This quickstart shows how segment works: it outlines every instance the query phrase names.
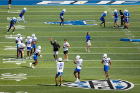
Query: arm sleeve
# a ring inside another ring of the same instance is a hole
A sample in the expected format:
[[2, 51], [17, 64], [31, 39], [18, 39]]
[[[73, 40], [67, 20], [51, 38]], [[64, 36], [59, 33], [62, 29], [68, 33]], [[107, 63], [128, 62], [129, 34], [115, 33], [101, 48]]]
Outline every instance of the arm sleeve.
[[51, 45], [55, 45], [51, 42], [53, 41], [50, 41]]
[[58, 44], [59, 49], [60, 47], [60, 45]]

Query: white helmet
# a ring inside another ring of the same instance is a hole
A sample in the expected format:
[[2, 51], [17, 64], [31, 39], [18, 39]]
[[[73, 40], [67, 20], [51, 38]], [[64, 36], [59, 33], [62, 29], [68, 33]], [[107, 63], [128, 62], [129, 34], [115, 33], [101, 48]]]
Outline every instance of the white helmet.
[[28, 10], [25, 8], [23, 8], [23, 10]]
[[117, 12], [117, 9], [115, 9], [114, 12]]
[[76, 57], [77, 61], [80, 57], [78, 54]]
[[66, 9], [63, 9], [64, 12], [66, 12]]
[[13, 20], [16, 20], [16, 17], [13, 17]]
[[107, 11], [104, 11], [105, 14], [107, 14]]
[[125, 11], [128, 12], [128, 10]]
[[127, 9], [125, 9], [124, 12], [125, 13]]
[[22, 34], [17, 34], [18, 37], [22, 36], [20, 35]]
[[35, 37], [35, 34], [32, 34], [32, 37]]
[[38, 46], [37, 49], [41, 50], [41, 46]]
[[30, 38], [30, 36], [27, 36], [28, 41]]
[[103, 57], [106, 58], [107, 58], [107, 54], [103, 54]]
[[58, 61], [62, 61], [62, 58], [59, 58]]
[[23, 47], [27, 46], [23, 43], [21, 43], [21, 46]]

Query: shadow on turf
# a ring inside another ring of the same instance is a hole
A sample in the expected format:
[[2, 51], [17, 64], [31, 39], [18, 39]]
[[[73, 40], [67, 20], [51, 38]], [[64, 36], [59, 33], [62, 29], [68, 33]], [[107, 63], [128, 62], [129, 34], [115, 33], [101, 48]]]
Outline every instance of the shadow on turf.
[[27, 66], [22, 66], [20, 67], [27, 68], [32, 68]]
[[39, 86], [55, 86], [55, 83], [54, 85], [50, 84], [36, 84]]

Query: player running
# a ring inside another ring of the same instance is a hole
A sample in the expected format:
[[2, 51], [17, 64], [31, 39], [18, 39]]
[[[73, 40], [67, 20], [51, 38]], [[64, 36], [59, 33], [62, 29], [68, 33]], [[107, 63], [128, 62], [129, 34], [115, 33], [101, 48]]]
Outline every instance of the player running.
[[115, 8], [114, 12], [113, 17], [114, 15], [114, 27], [113, 27], [114, 29], [116, 25], [117, 25], [119, 29], [119, 26], [117, 22], [118, 18], [118, 14], [119, 14]]
[[[129, 22], [130, 14], [127, 9], [126, 11], [125, 9], [124, 18], [124, 28], [123, 29], [125, 29], [126, 28], [127, 30], [129, 26]], [[126, 27], [125, 25], [126, 22]]]
[[[103, 54], [103, 56], [102, 65], [104, 62], [104, 69], [106, 76], [106, 81], [108, 77], [108, 80], [110, 80], [108, 73], [108, 69], [110, 69], [112, 62], [111, 64], [110, 58], [107, 58], [107, 54]], [[110, 67], [109, 65], [110, 62]]]
[[21, 34], [17, 34], [18, 38], [17, 36], [15, 41], [17, 44], [17, 58], [19, 57], [18, 54], [18, 50], [19, 52], [18, 47], [18, 45], [22, 43], [22, 39]]
[[65, 60], [63, 60], [68, 62], [68, 47], [70, 47], [69, 42], [68, 44], [67, 39], [64, 39], [63, 50], [63, 51], [65, 55]]
[[27, 58], [25, 59], [29, 59], [29, 52], [30, 54], [30, 59], [32, 59], [31, 56], [31, 51], [32, 39], [30, 37], [29, 35], [25, 41], [25, 43], [27, 47]]
[[87, 48], [86, 49], [85, 47], [86, 51], [90, 52], [89, 47], [91, 47], [91, 42], [89, 41], [93, 38], [90, 37], [90, 32], [87, 32], [86, 39], [87, 44]]
[[24, 14], [27, 9], [25, 8], [24, 7], [22, 11], [19, 15], [21, 19], [19, 20], [18, 21], [19, 24], [19, 21], [23, 20], [25, 24], [24, 15]]
[[[80, 59], [80, 56], [78, 54], [76, 57], [77, 60], [76, 63], [74, 58], [74, 64], [77, 64], [77, 66], [74, 72], [75, 78], [76, 78], [76, 82], [80, 82], [80, 73], [82, 65], [82, 61], [84, 60]], [[78, 72], [78, 79], [76, 73]]]
[[[38, 63], [38, 59], [37, 56], [43, 57], [41, 56], [43, 55], [40, 55], [41, 50], [41, 46], [37, 46], [39, 47], [35, 50], [34, 55], [33, 57], [35, 62], [31, 63], [29, 63], [29, 66], [33, 68], [34, 68], [34, 65], [35, 67]], [[33, 65], [33, 66], [32, 67], [32, 65]]]
[[58, 53], [60, 46], [55, 39], [54, 43], [52, 43], [52, 39], [51, 37], [50, 42], [53, 46], [54, 47], [53, 52], [54, 59], [57, 63], [58, 56]]
[[104, 11], [103, 15], [102, 13], [100, 20], [103, 22], [99, 25], [101, 26], [104, 22], [104, 28], [105, 26], [105, 17], [107, 13], [107, 11]]
[[24, 51], [26, 47], [26, 45], [22, 43], [21, 42], [18, 46], [19, 53], [18, 58], [19, 60], [20, 58], [19, 57], [21, 53], [22, 55], [22, 61], [24, 61]]
[[57, 80], [58, 82], [57, 78], [60, 74], [60, 85], [59, 86], [61, 86], [62, 82], [62, 78], [64, 66], [64, 62], [62, 62], [62, 58], [57, 59], [60, 61], [56, 63], [57, 67], [57, 72], [55, 77], [56, 85], [54, 86], [58, 86], [58, 84]]
[[16, 17], [12, 17], [14, 18], [10, 21], [10, 26], [7, 32], [8, 33], [10, 32], [8, 31], [12, 28], [10, 27], [13, 27], [13, 29], [12, 33], [14, 33], [15, 28], [15, 24], [17, 20]]
[[[35, 52], [36, 48], [37, 38], [36, 39], [35, 34], [32, 34], [32, 39], [31, 37], [32, 41], [32, 48], [31, 53], [33, 52], [33, 53]], [[33, 51], [33, 49], [34, 47], [34, 52]]]
[[63, 16], [66, 11], [66, 9], [62, 9], [64, 10], [60, 13], [60, 20], [61, 18], [60, 26], [62, 23], [62, 21], [64, 26], [64, 20]]

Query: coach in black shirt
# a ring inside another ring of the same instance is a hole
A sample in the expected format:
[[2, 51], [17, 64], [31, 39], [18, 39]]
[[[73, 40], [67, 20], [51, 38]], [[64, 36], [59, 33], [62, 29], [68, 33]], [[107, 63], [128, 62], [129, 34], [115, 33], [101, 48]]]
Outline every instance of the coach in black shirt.
[[119, 9], [121, 20], [121, 28], [123, 25], [123, 21], [124, 15], [122, 11], [120, 10]]
[[58, 53], [60, 46], [55, 39], [54, 43], [53, 44], [51, 39], [50, 42], [53, 46], [54, 47], [53, 51], [54, 61], [58, 62], [57, 61], [58, 57]]

